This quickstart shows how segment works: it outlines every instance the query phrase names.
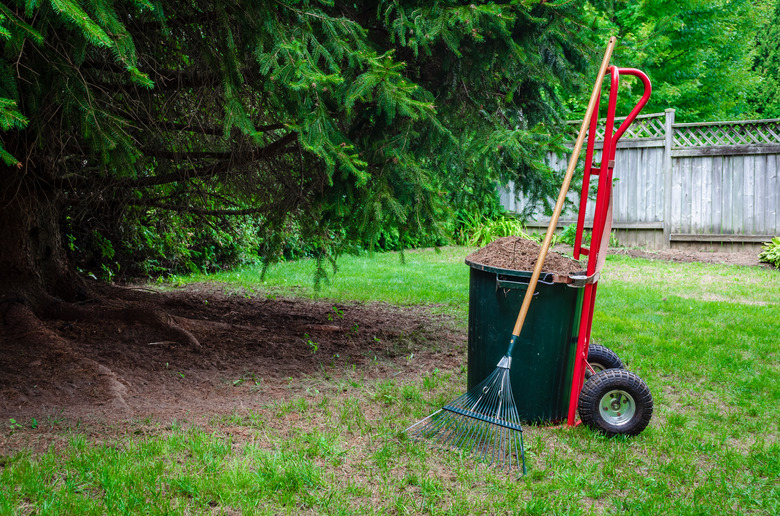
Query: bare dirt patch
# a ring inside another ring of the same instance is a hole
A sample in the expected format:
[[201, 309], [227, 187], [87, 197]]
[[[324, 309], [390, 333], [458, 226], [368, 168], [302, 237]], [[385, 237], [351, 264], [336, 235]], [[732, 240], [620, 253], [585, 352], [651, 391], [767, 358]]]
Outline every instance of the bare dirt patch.
[[650, 250], [640, 249], [617, 248], [609, 250], [610, 254], [615, 254], [647, 259], [652, 260], [660, 260], [676, 262], [689, 263], [696, 262], [718, 264], [745, 266], [759, 266], [770, 267], [769, 264], [759, 262], [758, 255], [759, 253], [755, 251], [703, 251], [676, 249]]
[[200, 346], [177, 342], [144, 323], [100, 320], [70, 322], [59, 320], [43, 321], [47, 328], [62, 338], [53, 342], [39, 339], [37, 346], [19, 347], [11, 337], [0, 335], [0, 420], [38, 418], [92, 419], [108, 422], [150, 417], [162, 421], [225, 413], [262, 406], [275, 400], [301, 394], [293, 391], [303, 380], [322, 375], [334, 378], [345, 372], [376, 378], [412, 375], [418, 377], [435, 368], [454, 368], [463, 361], [466, 335], [449, 317], [435, 314], [426, 307], [398, 307], [374, 303], [336, 304], [332, 302], [295, 299], [272, 299], [227, 294], [213, 285], [192, 285], [172, 291], [115, 288], [110, 295], [168, 313], [172, 321], [195, 336]]

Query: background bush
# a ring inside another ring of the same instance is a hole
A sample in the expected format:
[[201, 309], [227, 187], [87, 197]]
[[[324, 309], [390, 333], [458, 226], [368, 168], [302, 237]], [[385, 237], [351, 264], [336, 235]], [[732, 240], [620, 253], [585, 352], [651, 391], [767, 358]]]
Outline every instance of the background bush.
[[780, 269], [780, 237], [774, 237], [772, 241], [764, 244], [762, 252], [759, 255], [759, 260], [770, 264]]

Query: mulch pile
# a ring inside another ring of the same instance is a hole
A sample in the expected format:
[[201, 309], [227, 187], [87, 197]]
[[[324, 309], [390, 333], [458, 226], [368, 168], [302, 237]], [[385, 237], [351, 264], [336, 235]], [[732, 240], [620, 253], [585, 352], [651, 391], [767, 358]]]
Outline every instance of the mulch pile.
[[[536, 264], [541, 248], [539, 244], [530, 240], [514, 236], [500, 238], [468, 256], [465, 261], [486, 266], [517, 271], [532, 271]], [[541, 271], [552, 273], [564, 277], [573, 272], [583, 271], [584, 266], [579, 262], [553, 251], [548, 251]]]

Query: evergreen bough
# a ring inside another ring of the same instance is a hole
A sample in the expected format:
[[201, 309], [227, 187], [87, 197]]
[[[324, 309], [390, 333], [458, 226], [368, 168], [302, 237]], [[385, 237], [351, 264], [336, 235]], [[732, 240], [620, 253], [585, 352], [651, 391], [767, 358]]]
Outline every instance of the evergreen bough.
[[[542, 198], [556, 190], [559, 179], [544, 163], [545, 154], [563, 143], [561, 97], [578, 96], [591, 54], [599, 54], [605, 35], [586, 29], [596, 16], [578, 2], [460, 2], [394, 1], [340, 3], [314, 0], [280, 0], [276, 2], [103, 0], [15, 1], [0, 4], [0, 127], [4, 132], [0, 157], [55, 193], [50, 196], [74, 251], [85, 253], [95, 233], [113, 243], [118, 256], [138, 260], [150, 232], [188, 233], [191, 222], [175, 222], [167, 212], [218, 230], [232, 227], [226, 216], [253, 217], [259, 244], [269, 261], [282, 253], [292, 226], [314, 255], [333, 257], [344, 250], [381, 245], [383, 241], [433, 243], [445, 242], [455, 209], [478, 209], [493, 201], [497, 185], [513, 180], [530, 198]], [[163, 262], [162, 250], [148, 258]]]

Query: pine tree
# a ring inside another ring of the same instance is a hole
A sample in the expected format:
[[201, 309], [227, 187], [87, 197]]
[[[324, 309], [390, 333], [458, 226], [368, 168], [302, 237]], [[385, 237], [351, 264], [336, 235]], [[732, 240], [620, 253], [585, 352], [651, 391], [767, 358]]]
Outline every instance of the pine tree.
[[[0, 37], [4, 38], [0, 76], [0, 117], [5, 180], [0, 187], [0, 221], [10, 243], [0, 249], [0, 289], [34, 314], [80, 317], [83, 311], [68, 302], [95, 293], [77, 276], [67, 254], [64, 233], [90, 233], [105, 256], [121, 251], [122, 240], [172, 213], [183, 213], [216, 225], [223, 216], [255, 215], [270, 253], [283, 243], [282, 235], [293, 225], [323, 263], [346, 247], [387, 237], [441, 232], [451, 206], [479, 205], [499, 181], [512, 178], [532, 193], [543, 194], [557, 182], [540, 158], [561, 139], [555, 125], [562, 120], [560, 96], [576, 94], [591, 54], [600, 54], [603, 43], [589, 27], [591, 15], [577, 3], [528, 1], [488, 2], [439, 2], [391, 0], [342, 4], [315, 0], [280, 0], [275, 2], [103, 0], [57, 0], [50, 3], [11, 1], [0, 5]], [[158, 323], [187, 341], [193, 337]]]

